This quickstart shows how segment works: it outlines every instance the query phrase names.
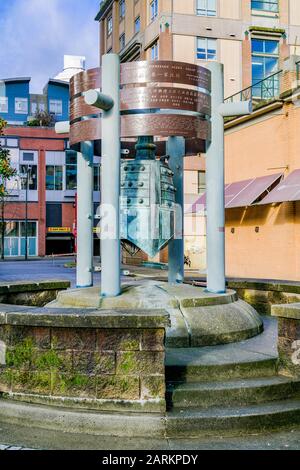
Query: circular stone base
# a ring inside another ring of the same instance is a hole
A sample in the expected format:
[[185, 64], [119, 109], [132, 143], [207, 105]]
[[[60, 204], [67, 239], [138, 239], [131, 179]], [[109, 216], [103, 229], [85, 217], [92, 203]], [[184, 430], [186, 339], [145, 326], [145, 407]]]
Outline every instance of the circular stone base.
[[207, 292], [202, 288], [185, 284], [177, 285], [171, 285], [165, 282], [146, 280], [148, 281], [139, 281], [123, 286], [121, 295], [114, 298], [101, 298], [98, 287], [83, 289], [76, 289], [60, 292], [56, 301], [48, 305], [49, 308], [88, 308], [109, 310], [114, 309], [141, 309], [145, 310], [164, 309], [170, 314], [171, 325], [167, 330], [166, 346], [176, 348], [208, 346], [242, 341], [257, 335], [263, 331], [263, 322], [255, 310], [246, 302], [239, 300], [235, 291], [229, 290], [223, 294], [212, 294]]

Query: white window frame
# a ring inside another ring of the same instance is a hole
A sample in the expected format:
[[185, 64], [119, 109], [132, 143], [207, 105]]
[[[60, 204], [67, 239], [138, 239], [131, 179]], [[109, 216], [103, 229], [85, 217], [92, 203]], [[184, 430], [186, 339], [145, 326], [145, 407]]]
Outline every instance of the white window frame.
[[[63, 112], [63, 102], [62, 100], [54, 99], [50, 99], [49, 102], [49, 112], [50, 114], [54, 114], [56, 116], [62, 116]], [[50, 108], [54, 107], [55, 109], [55, 111], [54, 111]], [[57, 109], [58, 108], [60, 109]]]
[[[213, 61], [217, 60], [217, 47], [218, 43], [216, 38], [204, 37], [200, 36], [202, 37], [197, 37], [197, 41], [196, 54], [197, 60], [209, 61]], [[201, 58], [198, 57], [198, 53], [199, 45], [200, 40], [205, 40], [205, 57]], [[208, 42], [210, 41], [214, 41], [215, 45], [215, 57], [213, 58], [209, 58], [208, 55], [209, 55], [208, 50]]]
[[108, 15], [107, 22], [107, 37], [108, 37], [112, 34], [113, 30], [113, 18], [111, 14], [109, 17]]
[[0, 98], [0, 113], [8, 113], [8, 97], [2, 96]]
[[[255, 12], [270, 13], [279, 13], [279, 0], [267, 0], [263, 1], [257, 0], [256, 0], [252, 1], [251, 2], [251, 10]], [[253, 5], [254, 1], [256, 1], [259, 5], [258, 4], [259, 7], [258, 8], [254, 6]], [[273, 10], [272, 8], [273, 5]]]
[[125, 33], [122, 33], [119, 38], [119, 47], [120, 51], [125, 47], [126, 43]]
[[151, 56], [150, 57], [152, 61], [158, 60], [159, 58], [159, 42], [158, 39], [155, 43], [154, 42], [150, 48], [150, 52]]
[[155, 20], [157, 18], [158, 14], [158, 0], [152, 0], [150, 3], [150, 20], [151, 22]]
[[[217, 0], [197, 0], [196, 8], [196, 12], [197, 16], [213, 17], [217, 16]], [[214, 1], [214, 8], [210, 8], [209, 2], [211, 2]]]
[[[15, 114], [29, 115], [28, 114], [28, 98], [20, 97], [16, 97], [15, 100]], [[24, 106], [24, 109], [18, 109], [18, 103], [21, 104], [22, 102], [22, 105], [26, 105], [26, 110]]]
[[[139, 14], [135, 19], [134, 22], [134, 30], [135, 34], [139, 33], [141, 29], [141, 18]], [[138, 30], [137, 28], [137, 23], [139, 26]], [[137, 22], [138, 20], [138, 24]]]
[[126, 4], [125, 0], [119, 0], [119, 20], [121, 21], [125, 18], [126, 12]]

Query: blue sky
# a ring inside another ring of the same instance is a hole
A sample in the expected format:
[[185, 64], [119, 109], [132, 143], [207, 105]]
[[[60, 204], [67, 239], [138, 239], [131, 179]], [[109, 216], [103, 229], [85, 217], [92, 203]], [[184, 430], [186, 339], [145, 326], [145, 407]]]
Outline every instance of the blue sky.
[[85, 55], [87, 59], [87, 68], [98, 66], [99, 60], [99, 24], [93, 20], [98, 12], [100, 0], [0, 0], [0, 78], [27, 76], [32, 77], [31, 92], [40, 94], [48, 79], [54, 76], [63, 69], [63, 54]]

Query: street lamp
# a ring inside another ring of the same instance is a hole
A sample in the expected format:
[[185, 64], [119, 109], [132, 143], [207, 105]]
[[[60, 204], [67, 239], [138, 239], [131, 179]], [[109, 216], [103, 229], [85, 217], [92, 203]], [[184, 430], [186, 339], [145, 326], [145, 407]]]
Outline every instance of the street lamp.
[[24, 173], [20, 174], [21, 180], [25, 183], [26, 187], [25, 206], [25, 259], [27, 262], [28, 258], [28, 197], [29, 181], [29, 177], [30, 175], [33, 180], [34, 176], [31, 173], [32, 167], [31, 165], [27, 165]]

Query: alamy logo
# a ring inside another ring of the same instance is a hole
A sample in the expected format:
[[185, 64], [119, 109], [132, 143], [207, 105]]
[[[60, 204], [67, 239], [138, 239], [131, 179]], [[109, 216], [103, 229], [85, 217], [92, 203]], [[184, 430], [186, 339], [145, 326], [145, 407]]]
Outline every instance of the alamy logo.
[[292, 355], [291, 359], [294, 365], [300, 365], [300, 340], [296, 340], [298, 341], [294, 341], [292, 345], [292, 350], [296, 351], [292, 354]]

